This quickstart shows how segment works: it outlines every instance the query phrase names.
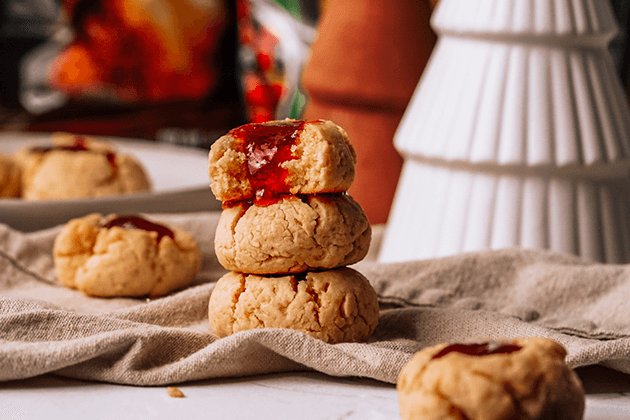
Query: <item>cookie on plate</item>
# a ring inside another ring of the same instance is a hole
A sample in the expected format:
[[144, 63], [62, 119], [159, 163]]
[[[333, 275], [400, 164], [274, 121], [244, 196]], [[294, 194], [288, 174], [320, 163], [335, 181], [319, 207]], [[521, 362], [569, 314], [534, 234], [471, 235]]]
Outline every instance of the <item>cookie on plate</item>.
[[12, 158], [4, 155], [0, 154], [0, 197], [17, 197], [20, 195], [21, 187], [21, 177], [20, 168]]
[[78, 289], [88, 295], [102, 297], [125, 296], [135, 297], [142, 296], [159, 296], [187, 286], [195, 277], [200, 268], [201, 261], [199, 249], [196, 241], [190, 234], [178, 228], [155, 223], [137, 216], [122, 216], [110, 215], [104, 218], [99, 214], [93, 214], [69, 221], [55, 240], [53, 250], [54, 263], [59, 281], [67, 287]]
[[364, 258], [368, 251], [371, 238], [371, 227], [361, 207], [348, 194], [333, 194], [329, 195], [290, 196], [268, 206], [259, 206], [241, 202], [223, 210], [217, 227], [215, 239], [215, 251], [219, 261], [227, 270], [258, 274], [293, 273], [317, 269], [329, 269], [355, 263]]
[[117, 153], [111, 145], [82, 136], [63, 133], [54, 133], [51, 146], [30, 147], [16, 153], [15, 158], [22, 170], [22, 198], [35, 200], [66, 199], [103, 196], [150, 190], [151, 184], [141, 164], [133, 156]]
[[315, 338], [331, 343], [365, 341], [372, 334], [378, 322], [378, 307], [377, 296], [367, 279], [358, 272], [348, 267], [320, 272], [312, 272], [281, 276], [263, 276], [231, 272], [223, 276], [217, 283], [211, 295], [209, 303], [209, 319], [211, 327], [217, 336], [224, 337], [240, 331], [259, 328], [286, 328], [301, 331]]
[[344, 130], [331, 121], [301, 121], [287, 120], [247, 124], [234, 129], [220, 138], [212, 145], [209, 155], [209, 172], [212, 190], [218, 200], [222, 202], [263, 199], [267, 196], [276, 197], [280, 194], [314, 194], [346, 191], [354, 181], [355, 174], [356, 154]]
[[402, 420], [461, 419], [475, 420], [479, 419], [494, 420], [522, 419], [537, 420], [547, 419], [568, 420], [581, 420], [584, 411], [585, 399], [583, 388], [575, 372], [565, 364], [566, 350], [557, 342], [543, 338], [529, 338], [512, 340], [462, 344], [439, 345], [419, 351], [403, 369], [398, 379], [399, 402]]

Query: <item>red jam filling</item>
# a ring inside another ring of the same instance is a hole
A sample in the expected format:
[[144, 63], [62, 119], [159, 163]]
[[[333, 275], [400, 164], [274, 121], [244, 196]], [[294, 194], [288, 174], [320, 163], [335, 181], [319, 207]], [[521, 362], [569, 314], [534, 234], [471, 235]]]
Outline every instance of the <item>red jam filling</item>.
[[515, 344], [492, 341], [491, 342], [481, 343], [464, 344], [458, 343], [447, 346], [433, 356], [433, 359], [437, 359], [453, 352], [461, 353], [472, 356], [483, 356], [497, 354], [509, 354], [521, 350], [521, 346]]
[[[36, 153], [46, 153], [54, 151], [84, 152], [95, 152], [97, 151], [88, 148], [85, 137], [81, 136], [75, 136], [73, 143], [71, 145], [55, 146], [37, 146], [30, 149], [31, 152]], [[104, 152], [105, 156], [110, 165], [114, 167], [116, 166], [115, 159], [115, 153], [111, 152]]]
[[289, 171], [282, 167], [282, 163], [298, 158], [292, 154], [292, 147], [296, 142], [305, 127], [306, 121], [283, 121], [272, 125], [257, 123], [247, 124], [231, 130], [229, 134], [241, 141], [247, 158], [247, 175], [254, 192], [253, 203], [260, 206], [270, 205], [290, 195], [289, 187], [285, 183]]
[[294, 197], [305, 203], [309, 204], [309, 197], [317, 197], [322, 201], [329, 204], [333, 202], [334, 198], [338, 197], [346, 193], [344, 192], [336, 192], [332, 193], [321, 193], [305, 195], [307, 194], [278, 194], [271, 198], [255, 200], [256, 199], [227, 201], [222, 203], [222, 208], [223, 210], [234, 207], [238, 205], [243, 205], [247, 208], [255, 204], [260, 207], [267, 206], [288, 198]]
[[157, 239], [158, 243], [163, 237], [167, 236], [174, 239], [174, 234], [172, 230], [163, 225], [158, 224], [147, 220], [137, 216], [129, 215], [119, 216], [104, 224], [103, 227], [107, 229], [114, 227], [121, 227], [125, 229], [138, 229], [157, 232], [158, 236]]

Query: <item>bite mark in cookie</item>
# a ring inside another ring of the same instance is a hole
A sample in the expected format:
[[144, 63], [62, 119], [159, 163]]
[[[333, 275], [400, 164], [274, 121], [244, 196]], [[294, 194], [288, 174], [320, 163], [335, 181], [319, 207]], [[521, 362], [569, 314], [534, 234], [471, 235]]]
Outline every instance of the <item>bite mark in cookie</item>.
[[270, 204], [287, 195], [325, 193], [346, 191], [354, 181], [356, 154], [344, 130], [330, 121], [307, 121], [285, 120], [265, 123], [252, 123], [234, 129], [219, 139], [212, 145], [209, 155], [209, 171], [212, 191], [221, 202], [228, 202], [250, 200], [259, 205]]

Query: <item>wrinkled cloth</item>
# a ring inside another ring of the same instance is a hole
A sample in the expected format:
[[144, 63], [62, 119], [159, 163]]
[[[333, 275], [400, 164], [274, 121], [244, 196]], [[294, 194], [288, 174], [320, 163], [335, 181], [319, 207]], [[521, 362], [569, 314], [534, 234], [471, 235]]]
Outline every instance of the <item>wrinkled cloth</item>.
[[328, 344], [291, 329], [262, 329], [245, 331], [218, 340], [207, 322], [207, 304], [215, 283], [225, 272], [216, 259], [213, 243], [219, 212], [174, 215], [150, 215], [150, 219], [176, 225], [196, 236], [204, 260], [200, 272], [191, 287], [158, 299], [134, 298], [92, 298], [64, 287], [56, 280], [52, 254], [53, 242], [61, 227], [25, 234], [0, 223], [0, 380], [5, 381], [52, 373], [72, 378], [143, 386], [164, 385], [211, 378], [238, 377], [268, 373], [312, 370], [335, 376], [367, 377], [394, 384], [400, 371], [417, 350], [440, 343], [536, 336], [552, 338], [568, 348], [567, 362], [571, 367], [599, 364], [630, 374], [630, 266], [599, 264], [583, 261], [577, 257], [540, 250], [510, 249], [469, 253], [437, 259], [386, 264], [377, 262], [378, 246], [385, 226], [375, 226], [371, 252], [365, 260], [353, 266], [368, 278], [379, 295], [381, 310], [378, 327], [367, 343]]

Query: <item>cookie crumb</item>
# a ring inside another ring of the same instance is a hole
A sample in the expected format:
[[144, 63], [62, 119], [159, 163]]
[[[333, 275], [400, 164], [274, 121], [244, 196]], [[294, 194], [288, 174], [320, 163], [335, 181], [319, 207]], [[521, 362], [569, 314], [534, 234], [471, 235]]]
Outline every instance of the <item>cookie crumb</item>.
[[179, 388], [175, 387], [168, 387], [167, 390], [168, 395], [173, 398], [184, 398], [185, 396], [184, 394]]

